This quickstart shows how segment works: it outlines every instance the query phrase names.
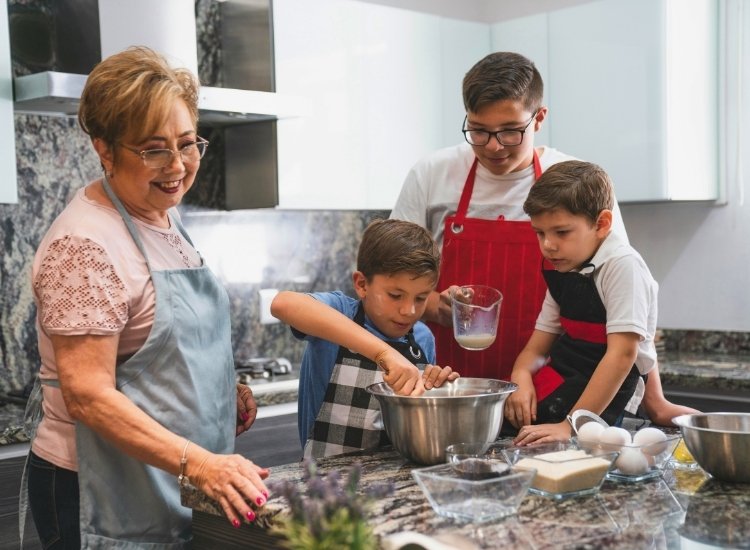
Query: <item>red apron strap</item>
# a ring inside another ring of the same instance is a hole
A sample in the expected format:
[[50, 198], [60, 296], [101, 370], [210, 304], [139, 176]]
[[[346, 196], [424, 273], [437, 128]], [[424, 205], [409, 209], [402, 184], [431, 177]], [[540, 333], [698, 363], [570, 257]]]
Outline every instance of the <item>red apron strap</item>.
[[462, 226], [466, 217], [468, 207], [473, 191], [474, 184], [478, 163], [478, 158], [475, 157], [474, 161], [468, 174], [464, 185], [455, 218], [454, 225]]
[[535, 148], [533, 154], [534, 177], [535, 182], [540, 178], [542, 174], [542, 170], [540, 160]]
[[[461, 226], [465, 220], [473, 190], [478, 163], [478, 158], [475, 157], [464, 184], [455, 217], [455, 224]], [[536, 150], [534, 148], [533, 153], [534, 181], [538, 180], [542, 173], [541, 163]]]

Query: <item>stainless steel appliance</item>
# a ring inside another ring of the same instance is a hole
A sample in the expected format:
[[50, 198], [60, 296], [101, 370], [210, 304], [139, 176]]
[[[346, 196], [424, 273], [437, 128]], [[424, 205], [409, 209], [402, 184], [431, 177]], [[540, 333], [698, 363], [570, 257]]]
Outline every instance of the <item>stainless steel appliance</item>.
[[285, 358], [275, 358], [262, 357], [240, 360], [236, 361], [235, 370], [238, 383], [246, 384], [257, 383], [262, 380], [265, 381], [272, 381], [277, 376], [287, 375], [292, 373], [293, 369], [290, 361]]
[[[212, 139], [212, 152], [223, 146], [223, 164], [224, 204], [214, 206], [231, 210], [238, 209], [272, 207], [278, 205], [278, 179], [276, 133], [276, 119], [299, 116], [303, 109], [301, 99], [276, 95], [274, 79], [272, 7], [271, 0], [228, 0], [215, 3], [218, 31], [210, 21], [197, 30], [213, 37], [204, 48], [216, 48], [214, 57], [220, 60], [219, 86], [202, 86], [199, 99], [200, 124], [222, 134], [220, 139]], [[77, 113], [79, 99], [88, 73], [101, 56], [97, 0], [55, 0], [53, 9], [45, 4], [30, 7], [12, 2], [11, 8], [15, 22], [11, 27], [11, 52], [16, 65], [14, 69], [14, 109], [16, 113], [73, 116]], [[24, 32], [30, 28], [38, 29], [35, 33]]]

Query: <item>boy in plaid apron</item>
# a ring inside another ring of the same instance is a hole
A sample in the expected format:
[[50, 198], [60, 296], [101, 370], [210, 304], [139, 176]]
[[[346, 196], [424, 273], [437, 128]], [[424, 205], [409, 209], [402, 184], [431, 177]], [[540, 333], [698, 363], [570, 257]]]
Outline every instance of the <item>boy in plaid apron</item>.
[[[307, 342], [301, 365], [298, 408], [300, 440], [306, 457], [323, 457], [387, 444], [377, 401], [365, 391], [368, 385], [384, 381], [400, 395], [416, 395], [459, 377], [450, 367], [441, 368], [431, 364], [435, 359], [435, 340], [429, 329], [419, 320], [424, 312], [427, 298], [435, 287], [439, 271], [439, 250], [427, 231], [414, 223], [397, 220], [375, 220], [365, 231], [358, 251], [357, 270], [352, 274], [357, 300], [339, 291], [306, 294], [286, 291], [278, 294], [271, 305], [272, 314], [291, 326], [294, 336]], [[425, 366], [422, 373], [416, 365]]]

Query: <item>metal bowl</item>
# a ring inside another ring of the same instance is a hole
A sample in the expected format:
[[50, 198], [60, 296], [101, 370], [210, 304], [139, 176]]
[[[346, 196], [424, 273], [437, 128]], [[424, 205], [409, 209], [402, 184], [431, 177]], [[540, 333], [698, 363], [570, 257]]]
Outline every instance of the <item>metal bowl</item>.
[[750, 413], [704, 413], [684, 415], [674, 418], [673, 422], [681, 428], [683, 438], [688, 449], [700, 466], [707, 472], [719, 480], [731, 482], [750, 483], [750, 417]]
[[504, 402], [511, 393], [517, 389], [517, 384], [494, 379], [470, 378], [462, 377], [439, 388], [429, 390], [421, 396], [415, 397], [396, 395], [386, 383], [373, 384], [366, 389], [379, 401], [385, 429], [395, 449], [403, 456], [416, 463], [430, 465], [445, 462], [445, 448], [456, 443], [483, 443], [488, 446], [497, 438], [502, 424]]

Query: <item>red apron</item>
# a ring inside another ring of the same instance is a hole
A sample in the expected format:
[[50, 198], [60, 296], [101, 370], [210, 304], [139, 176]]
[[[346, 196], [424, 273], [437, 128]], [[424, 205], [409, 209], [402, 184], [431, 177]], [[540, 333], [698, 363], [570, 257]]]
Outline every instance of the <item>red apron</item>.
[[[455, 341], [452, 328], [430, 323], [436, 339], [437, 364], [451, 366], [463, 376], [509, 379], [515, 359], [530, 338], [545, 295], [546, 285], [541, 273], [542, 258], [537, 238], [529, 221], [507, 221], [502, 216], [496, 220], [491, 220], [465, 217], [473, 190], [478, 159], [475, 159], [465, 182], [456, 215], [447, 217], [445, 223], [440, 276], [437, 288], [441, 291], [452, 285], [481, 284], [497, 288], [503, 294], [497, 338], [490, 347], [482, 351], [470, 351], [462, 349]], [[535, 179], [540, 178], [542, 171], [538, 156], [535, 150], [533, 160]]]

